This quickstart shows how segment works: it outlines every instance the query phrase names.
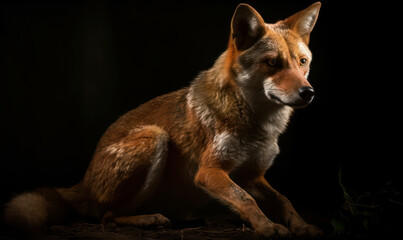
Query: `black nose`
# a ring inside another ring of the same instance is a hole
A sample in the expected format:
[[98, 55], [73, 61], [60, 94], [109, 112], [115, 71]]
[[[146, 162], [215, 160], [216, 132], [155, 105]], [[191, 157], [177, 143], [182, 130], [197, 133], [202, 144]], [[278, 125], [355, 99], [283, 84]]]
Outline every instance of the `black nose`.
[[314, 91], [312, 87], [307, 86], [299, 88], [299, 94], [302, 99], [306, 101], [311, 101], [313, 99], [314, 95]]

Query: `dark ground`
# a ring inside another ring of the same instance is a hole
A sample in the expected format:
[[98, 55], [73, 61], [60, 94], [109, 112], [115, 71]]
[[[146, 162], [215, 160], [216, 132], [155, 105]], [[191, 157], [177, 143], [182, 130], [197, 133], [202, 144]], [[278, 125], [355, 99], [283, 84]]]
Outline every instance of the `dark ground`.
[[[104, 225], [79, 221], [64, 225], [58, 225], [52, 226], [46, 230], [44, 234], [34, 239], [53, 240], [65, 240], [69, 239], [86, 240], [84, 239], [93, 240], [142, 240], [244, 240], [263, 239], [254, 235], [253, 230], [243, 224], [225, 223], [221, 223], [209, 225], [201, 224], [194, 224], [190, 226], [184, 226], [172, 228], [142, 229], [129, 226], [118, 226], [111, 224]], [[322, 239], [334, 240], [367, 239], [396, 239], [399, 234], [389, 232], [375, 235], [336, 235], [327, 233]], [[22, 239], [9, 234], [2, 234], [0, 237], [1, 240], [7, 240]]]
[[[129, 226], [117, 226], [113, 224], [108, 224], [104, 226], [99, 224], [84, 222], [75, 222], [64, 225], [57, 225], [49, 227], [45, 232], [45, 234], [38, 237], [36, 239], [53, 240], [78, 239], [82, 240], [86, 239], [101, 240], [112, 239], [151, 240], [155, 239], [164, 240], [199, 240], [203, 239], [210, 240], [231, 240], [260, 239], [254, 235], [253, 230], [244, 224], [226, 223], [219, 223], [210, 225], [200, 224], [193, 224], [189, 226], [184, 226], [172, 228], [142, 229]], [[17, 238], [9, 234], [1, 235], [0, 240], [11, 240]], [[327, 237], [325, 239], [343, 239], [345, 238]]]
[[179, 240], [190, 240], [209, 239], [213, 240], [224, 239], [232, 239], [236, 240], [251, 239], [255, 239], [255, 237], [252, 230], [242, 225], [228, 225], [230, 224], [211, 226], [198, 226], [175, 229], [171, 228], [145, 229], [141, 229], [128, 226], [118, 227], [114, 225], [109, 225], [103, 226], [99, 224], [94, 224], [81, 222], [78, 222], [67, 225], [60, 225], [54, 226], [47, 230], [45, 235], [37, 238], [46, 240], [83, 239], [104, 240], [109, 239], [136, 240], [145, 239], [150, 240], [154, 239]]
[[[42, 234], [35, 237], [29, 236], [29, 239], [58, 240], [76, 239], [79, 240], [105, 240], [109, 239], [130, 240], [223, 240], [254, 240], [263, 239], [256, 236], [248, 224], [243, 222], [235, 216], [230, 216], [225, 214], [217, 217], [197, 220], [189, 222], [174, 222], [170, 228], [162, 227], [143, 229], [130, 226], [118, 226], [112, 223], [103, 225], [90, 220], [77, 220], [61, 225], [55, 225], [47, 227]], [[356, 208], [355, 214], [348, 213], [347, 207], [334, 214], [331, 218], [322, 213], [313, 213], [313, 211], [299, 211], [306, 221], [316, 225], [324, 232], [324, 236], [320, 239], [336, 240], [371, 239], [396, 239], [401, 235], [400, 230], [402, 225], [400, 220], [396, 219], [398, 215], [403, 214], [403, 205], [399, 208], [393, 207], [388, 209], [387, 204], [381, 204], [382, 206], [374, 211], [368, 211], [368, 209], [360, 209]], [[19, 235], [7, 228], [1, 225], [0, 232], [0, 240], [28, 239], [25, 235]], [[400, 212], [390, 212], [397, 210]]]

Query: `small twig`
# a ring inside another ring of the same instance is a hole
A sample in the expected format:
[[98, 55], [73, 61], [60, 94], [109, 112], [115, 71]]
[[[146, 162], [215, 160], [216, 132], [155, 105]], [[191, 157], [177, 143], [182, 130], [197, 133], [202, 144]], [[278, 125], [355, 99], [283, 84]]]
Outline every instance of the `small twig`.
[[196, 227], [192, 228], [186, 228], [181, 230], [181, 232], [187, 231], [198, 230], [204, 228], [202, 227]]
[[379, 208], [382, 206], [380, 205], [370, 205], [355, 203], [350, 203], [347, 205], [343, 205], [346, 206], [350, 206], [361, 207], [374, 209]]
[[353, 207], [352, 206], [353, 201], [352, 200], [346, 188], [343, 184], [341, 180], [342, 173], [341, 166], [339, 167], [338, 176], [338, 181], [339, 185], [341, 188], [343, 192], [344, 196], [345, 199], [347, 204], [346, 205], [349, 209], [352, 214], [355, 214], [355, 211]]
[[392, 199], [390, 198], [387, 199], [387, 200], [392, 203], [402, 206], [403, 206], [403, 203]]

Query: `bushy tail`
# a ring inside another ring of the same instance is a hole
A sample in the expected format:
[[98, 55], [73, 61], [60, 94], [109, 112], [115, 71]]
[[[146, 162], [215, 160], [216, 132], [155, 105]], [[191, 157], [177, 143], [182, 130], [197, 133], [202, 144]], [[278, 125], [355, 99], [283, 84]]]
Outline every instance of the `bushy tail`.
[[18, 195], [13, 198], [5, 205], [4, 214], [4, 220], [5, 224], [22, 234], [37, 234], [41, 233], [45, 226], [55, 224], [62, 223], [69, 215], [71, 211], [68, 203], [59, 193], [56, 189], [48, 188], [40, 188], [40, 189]]

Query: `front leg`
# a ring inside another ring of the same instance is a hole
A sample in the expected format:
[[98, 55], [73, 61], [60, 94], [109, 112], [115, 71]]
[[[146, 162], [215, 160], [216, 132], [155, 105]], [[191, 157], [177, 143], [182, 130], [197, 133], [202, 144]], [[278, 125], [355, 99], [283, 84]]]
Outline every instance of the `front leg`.
[[289, 231], [284, 226], [271, 222], [259, 208], [255, 200], [244, 190], [232, 181], [228, 175], [228, 173], [223, 170], [218, 168], [201, 167], [196, 175], [195, 180], [196, 185], [202, 188], [209, 194], [234, 210], [240, 214], [241, 218], [249, 222], [255, 230], [256, 234], [268, 237], [285, 237], [289, 236]]
[[323, 236], [322, 231], [318, 228], [305, 222], [301, 216], [297, 213], [288, 199], [284, 196], [275, 190], [267, 181], [263, 175], [248, 182], [245, 188], [257, 201], [259, 205], [266, 214], [275, 221], [281, 223], [289, 228], [290, 232], [294, 235], [300, 237], [318, 237]]

